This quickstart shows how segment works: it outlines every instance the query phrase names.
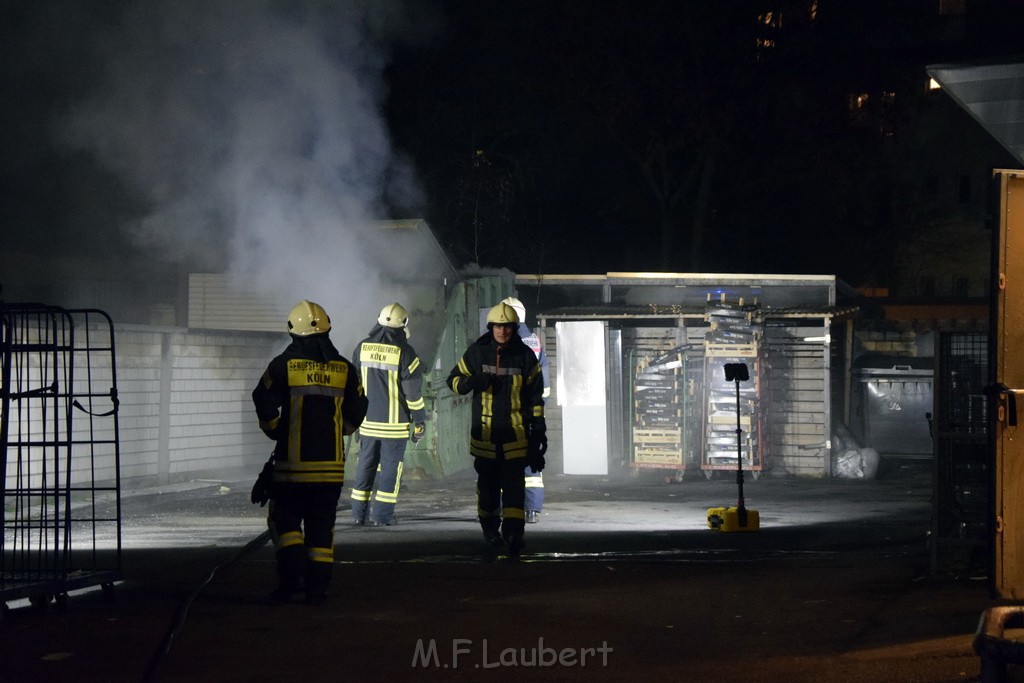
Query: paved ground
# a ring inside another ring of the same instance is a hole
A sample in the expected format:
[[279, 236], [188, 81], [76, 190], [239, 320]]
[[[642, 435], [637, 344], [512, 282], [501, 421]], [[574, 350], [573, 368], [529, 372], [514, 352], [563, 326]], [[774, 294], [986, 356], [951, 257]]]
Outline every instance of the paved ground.
[[249, 480], [206, 481], [125, 493], [122, 574], [112, 602], [98, 589], [71, 594], [66, 610], [41, 610], [13, 601], [0, 627], [0, 672], [5, 681], [465, 680], [880, 681], [977, 681], [980, 663], [970, 646], [980, 613], [993, 604], [982, 576], [930, 576], [928, 542], [931, 481], [927, 471], [911, 467], [875, 481], [762, 479], [745, 482], [746, 504], [760, 513], [760, 532], [720, 534], [706, 529], [707, 508], [736, 503], [734, 478], [668, 483], [652, 473], [636, 478], [547, 476], [547, 502], [541, 523], [528, 527], [528, 554], [519, 565], [485, 554], [474, 517], [473, 480], [463, 476], [440, 482], [408, 481], [399, 504], [400, 525], [378, 530], [350, 526], [345, 511], [338, 516], [335, 580], [327, 606], [267, 605], [264, 598], [274, 584], [272, 548], [261, 542], [263, 511], [248, 503]]

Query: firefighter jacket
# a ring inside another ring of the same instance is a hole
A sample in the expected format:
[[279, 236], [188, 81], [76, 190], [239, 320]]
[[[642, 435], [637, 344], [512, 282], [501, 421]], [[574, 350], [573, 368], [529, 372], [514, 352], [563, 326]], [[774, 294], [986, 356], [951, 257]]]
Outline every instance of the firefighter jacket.
[[384, 439], [408, 439], [410, 435], [410, 424], [426, 422], [425, 404], [422, 395], [422, 365], [414, 349], [407, 343], [405, 330], [384, 327], [378, 324], [370, 331], [369, 336], [357, 345], [353, 354], [353, 361], [360, 374], [369, 405], [365, 419], [359, 429], [361, 436]]
[[275, 482], [324, 483], [342, 484], [344, 480], [344, 436], [353, 432], [362, 423], [368, 405], [358, 374], [351, 363], [339, 354], [326, 333], [303, 337], [295, 337], [287, 348], [270, 362], [252, 393], [252, 397], [261, 428], [267, 436], [275, 440], [273, 478]]
[[470, 346], [448, 376], [447, 383], [451, 390], [460, 395], [473, 394], [470, 451], [473, 456], [494, 459], [496, 455], [496, 445], [500, 445], [507, 459], [526, 458], [530, 432], [545, 431], [543, 389], [543, 382], [540, 365], [534, 352], [516, 335], [501, 349], [489, 330]]

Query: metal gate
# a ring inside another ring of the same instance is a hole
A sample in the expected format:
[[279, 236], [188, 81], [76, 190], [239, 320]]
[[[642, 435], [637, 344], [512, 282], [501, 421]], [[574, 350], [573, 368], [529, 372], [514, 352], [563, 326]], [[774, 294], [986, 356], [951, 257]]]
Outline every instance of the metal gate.
[[935, 447], [935, 484], [931, 549], [933, 575], [985, 575], [988, 571], [989, 545], [989, 485], [990, 481], [987, 404], [984, 388], [988, 383], [988, 335], [980, 332], [945, 332], [940, 335], [935, 374], [936, 412], [931, 422]]
[[72, 310], [37, 304], [0, 304], [0, 463], [4, 477], [0, 481], [0, 552], [0, 595], [5, 609], [9, 601], [27, 597], [36, 607], [46, 607], [53, 599], [64, 608], [69, 591], [99, 585], [112, 597], [113, 583], [120, 579], [121, 552], [120, 459], [114, 333], [110, 316], [99, 310]]

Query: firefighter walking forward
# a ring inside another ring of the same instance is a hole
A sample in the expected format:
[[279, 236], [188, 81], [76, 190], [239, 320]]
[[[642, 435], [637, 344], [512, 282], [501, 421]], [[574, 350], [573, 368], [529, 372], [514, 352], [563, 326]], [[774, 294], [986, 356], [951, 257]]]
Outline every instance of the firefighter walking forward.
[[426, 414], [422, 392], [422, 366], [416, 352], [408, 342], [408, 313], [399, 303], [392, 303], [383, 308], [367, 338], [357, 345], [353, 354], [353, 360], [360, 374], [369, 404], [367, 415], [360, 428], [360, 449], [354, 485], [351, 491], [353, 521], [358, 525], [389, 526], [397, 523], [394, 513], [400, 489], [406, 443], [411, 438], [414, 444], [424, 437]]
[[292, 341], [286, 349], [271, 361], [251, 394], [262, 431], [276, 442], [273, 454], [268, 521], [276, 553], [278, 584], [270, 599], [283, 602], [304, 589], [307, 604], [325, 603], [334, 560], [333, 535], [337, 506], [344, 483], [344, 436], [355, 431], [365, 416], [367, 404], [359, 376], [352, 364], [339, 353], [329, 339], [330, 320], [322, 306], [305, 300], [294, 307], [287, 320]]
[[524, 468], [529, 462], [538, 472], [544, 468], [543, 455], [547, 447], [541, 368], [536, 356], [518, 336], [519, 320], [514, 308], [504, 303], [500, 303], [488, 311], [486, 333], [470, 345], [448, 376], [447, 385], [458, 395], [472, 394], [472, 414], [470, 449], [477, 475], [478, 517], [486, 542], [493, 546], [506, 545], [510, 558], [517, 559], [524, 545], [525, 514], [524, 510], [525, 488]]

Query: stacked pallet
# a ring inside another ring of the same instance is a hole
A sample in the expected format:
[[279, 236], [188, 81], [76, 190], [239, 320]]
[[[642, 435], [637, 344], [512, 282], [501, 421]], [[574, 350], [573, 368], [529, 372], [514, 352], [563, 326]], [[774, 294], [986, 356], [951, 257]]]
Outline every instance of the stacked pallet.
[[634, 425], [633, 430], [634, 462], [637, 466], [679, 468], [683, 467], [682, 418], [682, 399], [683, 385], [682, 376], [682, 348], [675, 348], [666, 353], [649, 352], [639, 354], [634, 370], [635, 381], [633, 393]]
[[[706, 317], [711, 326], [705, 337], [705, 436], [701, 468], [709, 472], [718, 469], [736, 469], [739, 452], [743, 469], [762, 470], [759, 390], [760, 378], [759, 352], [762, 335], [759, 306], [728, 302], [723, 299], [717, 302], [709, 301]], [[745, 364], [750, 380], [739, 382], [739, 403], [737, 406], [737, 383], [733, 380], [727, 380], [724, 369], [727, 364]], [[738, 440], [737, 425], [741, 431]]]

